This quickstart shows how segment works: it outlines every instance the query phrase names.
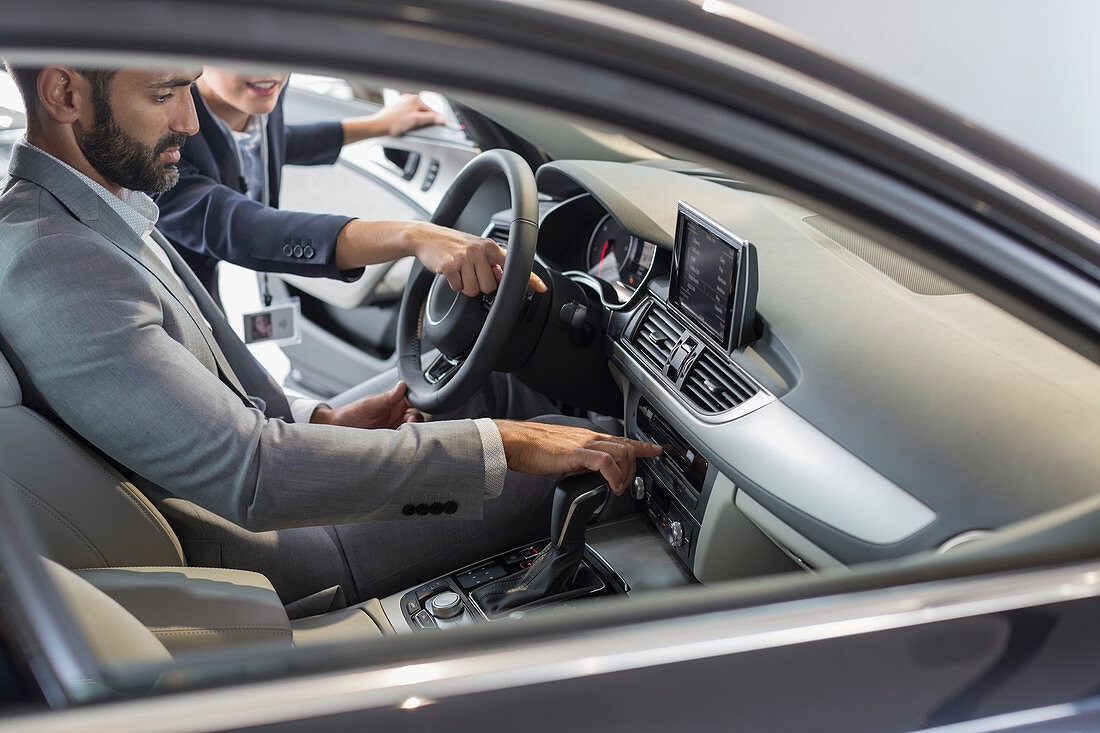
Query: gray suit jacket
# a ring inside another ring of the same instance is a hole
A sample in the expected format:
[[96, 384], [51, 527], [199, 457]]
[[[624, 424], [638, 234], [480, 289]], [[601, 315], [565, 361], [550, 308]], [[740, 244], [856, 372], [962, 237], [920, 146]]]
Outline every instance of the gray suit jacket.
[[[459, 506], [454, 518], [479, 518], [486, 484], [483, 450], [477, 427], [470, 421], [407, 425], [394, 432], [292, 423], [285, 397], [237, 338], [212, 300], [169, 246], [174, 266], [214, 330], [207, 329], [176, 281], [140, 237], [78, 177], [33, 147], [17, 144], [0, 202], [0, 341], [23, 386], [27, 405], [53, 414], [114, 461], [170, 493], [193, 502], [251, 530], [407, 517], [409, 505], [453, 501]], [[267, 416], [247, 396], [259, 396], [266, 404]]]

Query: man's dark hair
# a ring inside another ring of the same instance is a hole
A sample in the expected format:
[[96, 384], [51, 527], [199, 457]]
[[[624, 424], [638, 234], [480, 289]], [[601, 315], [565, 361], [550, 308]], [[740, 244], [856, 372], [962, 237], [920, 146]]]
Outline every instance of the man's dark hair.
[[[14, 66], [9, 62], [5, 60], [4, 65], [14, 81], [23, 99], [27, 120], [28, 130], [33, 126], [38, 107], [37, 79], [44, 67], [32, 68]], [[73, 69], [91, 82], [93, 102], [99, 105], [105, 104], [110, 84], [117, 70], [87, 69]]]

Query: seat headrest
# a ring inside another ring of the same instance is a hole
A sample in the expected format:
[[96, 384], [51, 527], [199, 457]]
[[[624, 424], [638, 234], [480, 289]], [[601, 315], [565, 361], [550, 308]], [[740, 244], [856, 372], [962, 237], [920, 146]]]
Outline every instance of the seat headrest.
[[2, 353], [0, 353], [0, 407], [9, 407], [21, 404], [22, 396], [20, 386], [15, 374]]

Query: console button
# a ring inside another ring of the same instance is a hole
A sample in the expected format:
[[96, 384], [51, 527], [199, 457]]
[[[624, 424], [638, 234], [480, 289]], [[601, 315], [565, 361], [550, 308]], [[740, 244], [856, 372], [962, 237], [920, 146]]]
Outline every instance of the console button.
[[463, 606], [461, 598], [458, 594], [452, 591], [445, 591], [434, 596], [430, 599], [429, 603], [431, 614], [437, 618], [442, 619], [449, 619], [459, 615], [463, 612]]
[[426, 610], [420, 610], [412, 617], [417, 626], [422, 629], [427, 629], [436, 628], [435, 620], [432, 617]]
[[670, 545], [674, 547], [679, 547], [683, 544], [684, 538], [683, 528], [681, 522], [677, 521], [673, 521], [668, 525], [667, 532], [667, 539]]
[[483, 566], [456, 576], [456, 580], [463, 589], [468, 591], [478, 586], [504, 576], [508, 572], [498, 564], [494, 563], [489, 565]]
[[417, 588], [414, 592], [417, 598], [422, 602], [438, 591], [448, 589], [449, 585], [446, 579], [440, 579], [428, 584], [423, 585]]
[[407, 601], [406, 600], [405, 609], [407, 613], [410, 617], [414, 616], [420, 609], [420, 605], [417, 599], [414, 598]]

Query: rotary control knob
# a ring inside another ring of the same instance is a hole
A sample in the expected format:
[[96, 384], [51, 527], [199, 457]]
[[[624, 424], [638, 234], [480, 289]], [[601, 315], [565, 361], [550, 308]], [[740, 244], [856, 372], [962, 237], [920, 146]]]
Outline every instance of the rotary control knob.
[[460, 596], [456, 593], [452, 591], [445, 591], [434, 596], [429, 600], [428, 605], [431, 614], [437, 618], [442, 619], [448, 619], [460, 615], [463, 611], [463, 605]]
[[667, 539], [670, 545], [674, 547], [679, 547], [683, 544], [684, 536], [681, 522], [677, 521], [673, 521], [668, 524]]
[[640, 476], [636, 476], [631, 487], [631, 496], [636, 500], [642, 500], [645, 496], [645, 480]]

